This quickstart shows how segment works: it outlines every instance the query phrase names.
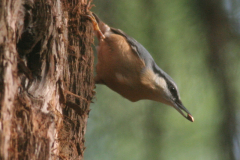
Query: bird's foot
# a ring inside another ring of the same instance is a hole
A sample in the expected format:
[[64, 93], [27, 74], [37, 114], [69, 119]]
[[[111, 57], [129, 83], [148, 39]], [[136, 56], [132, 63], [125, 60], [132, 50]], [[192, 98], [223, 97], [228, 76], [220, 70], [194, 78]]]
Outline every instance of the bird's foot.
[[104, 40], [102, 39], [105, 39], [105, 37], [99, 27], [98, 23], [96, 19], [93, 15], [92, 12], [90, 12], [85, 16], [88, 17], [90, 19], [93, 25], [94, 30], [96, 31], [100, 38], [100, 39]]

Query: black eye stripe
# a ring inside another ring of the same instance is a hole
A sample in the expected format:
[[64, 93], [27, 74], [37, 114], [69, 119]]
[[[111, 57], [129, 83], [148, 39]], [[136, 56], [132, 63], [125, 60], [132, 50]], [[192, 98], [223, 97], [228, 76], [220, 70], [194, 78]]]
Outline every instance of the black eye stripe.
[[171, 87], [170, 90], [172, 92], [176, 92], [176, 89], [173, 87]]
[[176, 88], [172, 85], [174, 84], [168, 83], [168, 88], [174, 98], [178, 98], [178, 94]]
[[173, 87], [171, 88], [170, 89], [170, 90], [173, 96], [177, 96], [177, 92], [175, 88]]

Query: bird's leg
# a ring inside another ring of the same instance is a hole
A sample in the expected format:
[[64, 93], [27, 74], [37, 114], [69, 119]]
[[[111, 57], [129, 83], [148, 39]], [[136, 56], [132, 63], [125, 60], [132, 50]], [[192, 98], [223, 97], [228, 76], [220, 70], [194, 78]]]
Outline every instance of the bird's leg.
[[99, 27], [98, 23], [96, 19], [93, 15], [91, 11], [88, 15], [86, 15], [91, 21], [93, 25], [94, 30], [96, 31], [100, 38], [101, 39], [105, 39], [105, 37]]

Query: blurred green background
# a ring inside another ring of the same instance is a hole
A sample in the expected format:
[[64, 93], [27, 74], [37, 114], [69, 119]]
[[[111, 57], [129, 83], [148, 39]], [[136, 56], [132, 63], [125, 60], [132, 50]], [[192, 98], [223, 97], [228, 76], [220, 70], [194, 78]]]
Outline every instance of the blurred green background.
[[156, 102], [144, 100], [133, 103], [125, 99], [105, 86], [97, 84], [95, 103], [91, 104], [91, 110], [86, 133], [86, 141], [85, 160], [184, 160], [188, 159], [197, 160], [240, 160], [240, 127], [239, 107], [240, 97], [240, 53], [240, 4], [239, 0], [174, 0], [170, 1], [158, 0], [94, 0], [95, 7], [91, 8], [104, 22], [111, 26], [122, 30], [142, 44], [151, 53], [157, 64], [173, 78], [177, 84], [185, 107], [191, 112], [195, 119], [193, 123], [186, 120], [173, 108]]

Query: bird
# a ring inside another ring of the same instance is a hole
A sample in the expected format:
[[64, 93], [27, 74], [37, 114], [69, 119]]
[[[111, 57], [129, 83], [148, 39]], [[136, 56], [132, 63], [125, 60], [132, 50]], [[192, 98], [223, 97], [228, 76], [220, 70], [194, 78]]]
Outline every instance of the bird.
[[91, 21], [97, 38], [99, 42], [97, 47], [97, 54], [96, 75], [94, 79], [96, 84], [103, 84], [107, 86], [114, 91], [118, 93], [125, 98], [133, 102], [145, 99], [160, 102], [167, 105], [171, 106], [177, 110], [181, 115], [193, 123], [194, 119], [190, 112], [185, 108], [181, 101], [178, 88], [176, 84], [172, 78], [158, 66], [149, 52], [137, 41], [133, 38], [129, 36], [121, 30], [110, 27], [107, 24], [100, 20], [98, 16], [95, 13], [91, 12], [86, 15]]

